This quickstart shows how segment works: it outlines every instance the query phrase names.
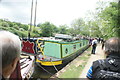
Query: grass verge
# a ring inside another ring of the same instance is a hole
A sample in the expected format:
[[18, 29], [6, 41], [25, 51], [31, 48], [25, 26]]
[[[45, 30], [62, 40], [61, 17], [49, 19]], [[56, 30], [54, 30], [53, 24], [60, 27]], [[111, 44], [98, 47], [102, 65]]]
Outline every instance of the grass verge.
[[79, 78], [79, 77], [87, 62], [91, 54], [90, 55], [91, 49], [92, 48], [88, 48], [82, 55], [78, 57], [73, 61], [69, 64], [68, 64], [66, 69], [65, 69], [63, 73], [62, 73], [57, 77], [62, 78]]

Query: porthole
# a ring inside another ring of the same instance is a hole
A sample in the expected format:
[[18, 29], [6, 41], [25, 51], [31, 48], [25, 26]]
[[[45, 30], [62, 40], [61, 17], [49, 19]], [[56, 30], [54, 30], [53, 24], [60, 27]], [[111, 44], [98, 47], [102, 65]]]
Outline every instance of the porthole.
[[73, 45], [73, 48], [76, 49], [76, 45]]
[[67, 54], [68, 53], [68, 49], [66, 47], [65, 53]]

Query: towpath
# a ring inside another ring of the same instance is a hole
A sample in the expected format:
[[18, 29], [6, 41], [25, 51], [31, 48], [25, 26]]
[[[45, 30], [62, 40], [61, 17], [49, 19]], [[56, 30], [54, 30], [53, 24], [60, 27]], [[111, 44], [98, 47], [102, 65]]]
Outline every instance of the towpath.
[[95, 55], [93, 54], [91, 55], [85, 67], [80, 75], [79, 79], [80, 78], [86, 78], [86, 76], [87, 72], [92, 64], [92, 62], [99, 59], [103, 59], [104, 57], [104, 53], [102, 49], [101, 48], [101, 44], [98, 44], [96, 50], [96, 54]]

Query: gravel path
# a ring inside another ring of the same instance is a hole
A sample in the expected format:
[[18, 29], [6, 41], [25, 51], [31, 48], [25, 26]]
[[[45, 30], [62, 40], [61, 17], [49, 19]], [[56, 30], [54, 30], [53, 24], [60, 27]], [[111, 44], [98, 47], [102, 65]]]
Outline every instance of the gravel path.
[[101, 44], [98, 44], [96, 50], [96, 54], [94, 54], [96, 55], [92, 54], [87, 63], [81, 74], [79, 78], [86, 78], [86, 76], [87, 72], [92, 64], [92, 62], [99, 59], [103, 59], [104, 57], [104, 53], [102, 49], [101, 48]]

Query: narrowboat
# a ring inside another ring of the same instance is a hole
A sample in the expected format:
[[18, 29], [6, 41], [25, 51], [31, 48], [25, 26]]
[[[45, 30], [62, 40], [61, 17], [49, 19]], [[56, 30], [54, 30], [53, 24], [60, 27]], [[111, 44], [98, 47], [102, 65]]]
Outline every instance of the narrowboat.
[[31, 56], [27, 54], [22, 53], [20, 57], [20, 60], [17, 64], [16, 68], [10, 77], [11, 79], [24, 80], [25, 79], [26, 80], [30, 79], [34, 71], [34, 56]]
[[[38, 63], [39, 63], [44, 66], [51, 66], [64, 64], [69, 62], [79, 55], [80, 55], [80, 54], [84, 49], [88, 47], [88, 41], [86, 40], [81, 40], [69, 42], [61, 42], [48, 40], [46, 41], [38, 39], [37, 43], [38, 43], [38, 46], [42, 48], [40, 48], [40, 52], [43, 54], [38, 55], [36, 61]], [[41, 47], [43, 44], [44, 47]], [[42, 42], [42, 44], [40, 43], [39, 42]]]
[[22, 46], [23, 45], [22, 51], [27, 53], [30, 54], [34, 55], [36, 59], [36, 63], [44, 66], [51, 66], [64, 64], [69, 62], [79, 55], [80, 55], [82, 51], [84, 51], [87, 47], [88, 49], [89, 43], [90, 42], [86, 39], [82, 39], [75, 41], [74, 41], [69, 38], [64, 38], [56, 37], [53, 39], [37, 38], [23, 39], [22, 44], [23, 42]]
[[30, 79], [34, 71], [34, 56], [27, 55], [25, 54], [21, 54], [20, 64], [21, 74], [22, 78], [25, 79]]

